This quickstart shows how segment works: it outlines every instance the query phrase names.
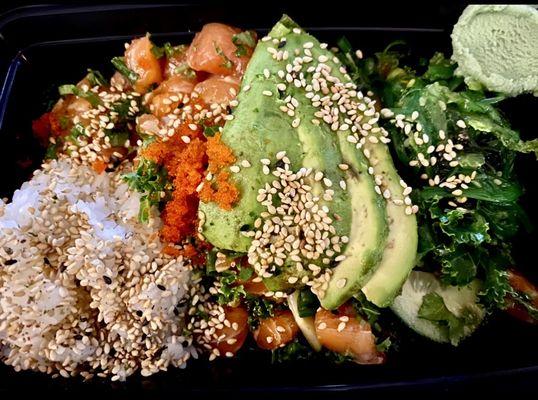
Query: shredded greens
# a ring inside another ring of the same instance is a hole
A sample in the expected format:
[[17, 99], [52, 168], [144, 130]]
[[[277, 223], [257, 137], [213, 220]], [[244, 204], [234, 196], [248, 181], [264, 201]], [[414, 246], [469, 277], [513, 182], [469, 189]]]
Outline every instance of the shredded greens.
[[159, 205], [162, 199], [162, 194], [166, 189], [169, 184], [168, 182], [166, 170], [155, 163], [149, 160], [142, 158], [139, 163], [135, 171], [125, 175], [124, 178], [131, 188], [141, 193], [139, 216], [139, 220], [144, 223], [148, 223], [151, 207]]
[[[460, 77], [453, 75], [456, 65], [439, 52], [422, 65], [422, 73], [400, 64], [404, 55], [393, 50], [401, 42], [395, 43], [370, 58], [360, 59], [353, 51], [349, 42], [344, 38], [338, 42], [340, 50], [337, 54], [360, 88], [372, 90], [379, 95], [382, 106], [391, 110], [379, 123], [389, 132], [391, 140], [390, 147], [400, 163], [398, 169], [405, 179], [414, 189], [412, 195], [413, 203], [419, 206], [418, 220], [419, 226], [419, 267], [436, 272], [446, 284], [465, 285], [477, 277], [485, 283], [480, 299], [489, 309], [505, 307], [506, 294], [510, 291], [505, 270], [513, 263], [509, 241], [521, 227], [530, 228], [525, 213], [518, 202], [523, 192], [514, 170], [514, 161], [517, 153], [533, 153], [538, 158], [538, 139], [523, 141], [496, 107], [504, 98], [468, 88]], [[455, 321], [445, 315], [442, 320], [452, 329], [459, 329]], [[422, 314], [431, 316], [427, 311], [436, 300], [432, 298], [426, 301]], [[445, 159], [443, 152], [447, 145], [451, 148]], [[435, 163], [429, 159], [436, 156]]]

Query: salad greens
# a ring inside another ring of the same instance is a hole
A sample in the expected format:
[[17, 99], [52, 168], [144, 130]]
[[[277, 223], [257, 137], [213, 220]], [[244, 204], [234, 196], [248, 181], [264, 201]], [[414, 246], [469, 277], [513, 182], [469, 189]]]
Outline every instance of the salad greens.
[[[382, 110], [382, 126], [389, 132], [391, 140], [390, 146], [400, 163], [399, 170], [413, 186], [412, 200], [419, 206], [419, 267], [438, 273], [445, 284], [466, 285], [477, 277], [485, 282], [481, 299], [489, 308], [504, 307], [506, 295], [511, 292], [505, 271], [513, 262], [509, 242], [521, 226], [530, 230], [525, 213], [518, 202], [523, 192], [514, 170], [515, 153], [533, 153], [538, 158], [538, 139], [524, 142], [496, 107], [505, 97], [469, 89], [460, 77], [454, 75], [456, 65], [439, 52], [423, 65], [422, 73], [401, 65], [402, 54], [392, 50], [397, 42], [371, 58], [360, 59], [353, 51], [349, 42], [344, 38], [338, 42], [341, 51], [337, 54], [346, 66], [359, 87], [371, 89], [380, 96], [381, 104], [389, 110]], [[440, 302], [437, 295], [433, 294], [425, 298], [420, 317], [438, 321], [452, 330], [461, 329], [461, 325]]]
[[162, 194], [169, 184], [166, 171], [165, 169], [150, 160], [142, 158], [139, 163], [135, 171], [124, 176], [124, 178], [131, 188], [141, 193], [139, 216], [140, 221], [146, 223], [149, 219], [151, 207], [158, 205], [162, 200]]

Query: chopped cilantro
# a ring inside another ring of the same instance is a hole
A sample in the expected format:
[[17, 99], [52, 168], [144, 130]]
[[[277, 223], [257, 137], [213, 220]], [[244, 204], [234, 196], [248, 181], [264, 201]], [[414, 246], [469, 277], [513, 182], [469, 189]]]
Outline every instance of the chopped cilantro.
[[253, 49], [256, 45], [255, 34], [253, 31], [244, 31], [234, 35], [233, 34], [232, 41], [236, 47], [235, 55], [238, 57], [241, 57], [247, 54], [247, 48]]
[[215, 43], [214, 44], [215, 50], [218, 56], [219, 55], [223, 60], [223, 64], [222, 62], [221, 66], [228, 69], [232, 69], [233, 67], [233, 62], [227, 57], [219, 46]]
[[140, 202], [139, 219], [142, 223], [147, 223], [149, 219], [150, 208], [157, 205], [161, 202], [161, 193], [167, 189], [168, 185], [167, 173], [164, 168], [149, 160], [145, 159], [141, 159], [135, 171], [125, 175], [123, 178], [129, 185], [133, 189], [142, 194]]

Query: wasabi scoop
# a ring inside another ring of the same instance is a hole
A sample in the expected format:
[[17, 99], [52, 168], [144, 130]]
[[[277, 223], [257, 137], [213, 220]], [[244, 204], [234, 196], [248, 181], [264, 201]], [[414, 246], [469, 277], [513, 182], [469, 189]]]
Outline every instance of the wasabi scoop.
[[453, 60], [458, 63], [457, 74], [464, 76], [466, 83], [473, 87], [478, 83], [490, 90], [513, 96], [528, 92], [538, 96], [538, 11], [531, 6], [523, 5], [471, 5], [466, 8], [454, 27], [452, 35], [453, 51]]

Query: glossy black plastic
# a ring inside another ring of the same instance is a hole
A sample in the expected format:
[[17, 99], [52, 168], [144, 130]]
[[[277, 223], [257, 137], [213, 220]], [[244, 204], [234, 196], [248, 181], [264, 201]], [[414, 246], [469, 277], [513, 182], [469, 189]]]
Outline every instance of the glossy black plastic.
[[[382, 6], [345, 13], [335, 11], [315, 12], [309, 8], [271, 5], [263, 12], [238, 6], [224, 6], [200, 5], [161, 5], [62, 7], [33, 7], [12, 11], [0, 17], [0, 67], [4, 76], [0, 95], [0, 196], [9, 196], [39, 166], [43, 151], [31, 136], [31, 121], [45, 111], [48, 99], [55, 99], [58, 84], [76, 82], [89, 67], [111, 74], [110, 58], [122, 52], [124, 42], [133, 36], [151, 32], [156, 43], [168, 40], [176, 43], [187, 42], [205, 22], [220, 21], [264, 32], [277, 20], [282, 12], [286, 12], [324, 41], [332, 43], [343, 34], [366, 54], [381, 50], [396, 38], [405, 40], [414, 55], [429, 57], [437, 50], [450, 51], [450, 30], [462, 7], [430, 7], [430, 18], [418, 17], [413, 10], [403, 6], [386, 9]], [[496, 315], [476, 335], [456, 349], [432, 343], [408, 332], [398, 352], [391, 355], [387, 364], [382, 366], [332, 365], [302, 362], [273, 366], [268, 356], [246, 353], [233, 360], [220, 360], [214, 363], [194, 362], [184, 371], [174, 370], [149, 378], [133, 377], [125, 383], [111, 383], [98, 380], [88, 383], [77, 380], [52, 380], [47, 376], [29, 372], [15, 373], [8, 367], [0, 366], [0, 393], [49, 390], [73, 393], [111, 392], [118, 395], [131, 395], [139, 392], [166, 393], [185, 391], [195, 393], [234, 391], [258, 395], [270, 393], [345, 391], [390, 391], [419, 388], [433, 390], [505, 386], [514, 384], [531, 391], [532, 381], [538, 377], [538, 330], [515, 321], [503, 315]], [[537, 98], [525, 96], [506, 103], [505, 107], [515, 125], [526, 139], [536, 134], [533, 111], [538, 104]], [[518, 160], [518, 170], [528, 190], [523, 200], [532, 221], [537, 221], [538, 186], [536, 182], [537, 164], [530, 155]], [[517, 237], [514, 251], [520, 268], [537, 278], [532, 248], [538, 243], [535, 232]]]

